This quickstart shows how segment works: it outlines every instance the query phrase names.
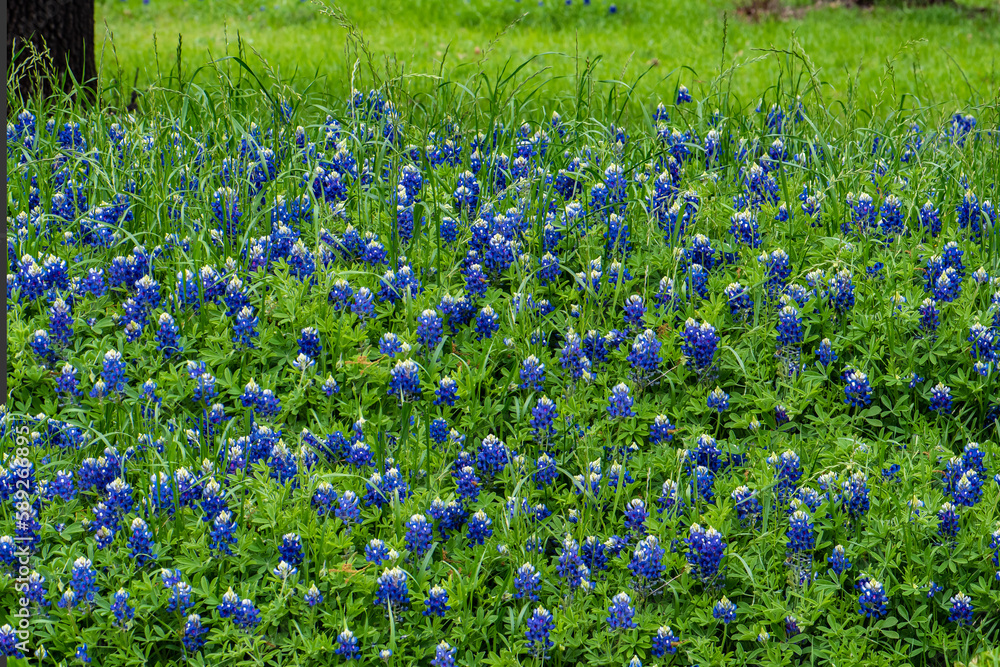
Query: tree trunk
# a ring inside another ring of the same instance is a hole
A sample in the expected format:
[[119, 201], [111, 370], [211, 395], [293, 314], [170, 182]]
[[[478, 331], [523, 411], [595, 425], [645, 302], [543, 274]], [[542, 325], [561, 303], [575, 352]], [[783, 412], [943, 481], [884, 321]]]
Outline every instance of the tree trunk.
[[[93, 99], [96, 82], [96, 73], [94, 61], [94, 0], [7, 0], [8, 22], [7, 31], [7, 53], [14, 60], [10, 66], [16, 77], [15, 88], [23, 101], [38, 91], [45, 97], [60, 89], [71, 94], [75, 85], [84, 86], [87, 99]], [[40, 61], [32, 51], [42, 55]]]

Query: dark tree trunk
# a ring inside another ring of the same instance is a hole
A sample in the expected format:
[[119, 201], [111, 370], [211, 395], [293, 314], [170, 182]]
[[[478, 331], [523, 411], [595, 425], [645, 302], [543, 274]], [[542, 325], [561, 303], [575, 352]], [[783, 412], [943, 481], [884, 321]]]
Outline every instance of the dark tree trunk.
[[[74, 84], [85, 86], [86, 97], [92, 99], [96, 83], [96, 73], [94, 61], [94, 0], [7, 0], [8, 21], [7, 30], [7, 53], [15, 61], [10, 65], [17, 74], [16, 89], [23, 100], [36, 92], [40, 84], [42, 96], [50, 95], [56, 89], [72, 92]], [[42, 57], [41, 62], [33, 58], [31, 44]]]

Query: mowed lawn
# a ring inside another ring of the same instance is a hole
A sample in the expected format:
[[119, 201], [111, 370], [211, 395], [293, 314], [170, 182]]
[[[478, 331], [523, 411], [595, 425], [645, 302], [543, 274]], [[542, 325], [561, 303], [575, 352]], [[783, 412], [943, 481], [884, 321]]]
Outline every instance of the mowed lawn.
[[[1000, 2], [977, 0], [954, 7], [860, 9], [830, 5], [792, 8], [780, 16], [753, 22], [735, 12], [736, 3], [726, 0], [673, 1], [621, 0], [611, 12], [611, 2], [507, 0], [374, 0], [343, 3], [339, 8], [367, 42], [375, 66], [409, 76], [408, 86], [432, 88], [439, 74], [452, 81], [468, 81], [478, 70], [494, 73], [507, 62], [509, 70], [530, 60], [521, 75], [535, 74], [531, 84], [550, 94], [572, 94], [581, 71], [593, 65], [595, 81], [619, 81], [622, 92], [634, 86], [633, 97], [643, 103], [670, 95], [681, 82], [697, 96], [724, 71], [737, 66], [728, 87], [748, 104], [774, 85], [802, 88], [803, 82], [782, 81], [778, 75], [797, 43], [825, 86], [825, 94], [836, 100], [863, 99], [867, 102], [941, 107], [941, 113], [996, 101], [1000, 50]], [[177, 72], [178, 36], [182, 36], [181, 76], [207, 76], [203, 66], [212, 59], [238, 54], [238, 38], [244, 43], [247, 64], [259, 72], [268, 72], [300, 91], [307, 88], [340, 98], [353, 84], [365, 89], [371, 81], [366, 58], [348, 50], [348, 33], [330, 13], [334, 6], [299, 0], [149, 0], [105, 0], [97, 5], [97, 55], [106, 85], [120, 78], [129, 87], [137, 75], [140, 87]]]

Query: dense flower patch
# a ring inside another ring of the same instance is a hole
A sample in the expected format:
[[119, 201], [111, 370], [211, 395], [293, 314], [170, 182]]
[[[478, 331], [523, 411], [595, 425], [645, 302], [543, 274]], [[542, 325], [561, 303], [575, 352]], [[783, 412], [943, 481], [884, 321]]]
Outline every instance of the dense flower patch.
[[375, 91], [355, 94], [329, 117], [306, 105], [261, 105], [253, 114], [121, 117], [22, 111], [8, 127], [8, 320], [11, 397], [4, 417], [2, 560], [5, 608], [30, 611], [30, 641], [19, 645], [16, 617], [0, 630], [0, 652], [110, 665], [189, 660], [197, 664], [326, 664], [329, 660], [407, 664], [789, 664], [893, 664], [963, 658], [1000, 639], [1000, 479], [995, 441], [1000, 314], [996, 129], [960, 113], [939, 123], [923, 111], [855, 130], [793, 98], [722, 114], [681, 86], [670, 104], [624, 126], [545, 115], [543, 122], [420, 119]]

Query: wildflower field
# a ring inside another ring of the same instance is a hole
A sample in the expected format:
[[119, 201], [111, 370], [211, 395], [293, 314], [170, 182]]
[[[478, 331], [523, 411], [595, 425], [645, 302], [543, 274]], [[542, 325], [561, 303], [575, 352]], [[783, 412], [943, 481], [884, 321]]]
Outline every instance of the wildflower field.
[[797, 40], [764, 55], [771, 78], [749, 77], [719, 43], [723, 64], [702, 78], [680, 67], [650, 85], [600, 78], [587, 58], [556, 82], [533, 61], [487, 60], [503, 39], [502, 23], [475, 66], [406, 77], [372, 47], [346, 13], [326, 14], [348, 39], [341, 92], [287, 80], [240, 38], [204, 63], [165, 59], [134, 111], [128, 110], [130, 73], [115, 72], [92, 108], [69, 98], [12, 103], [7, 131], [7, 406], [2, 415], [0, 649], [14, 664], [174, 665], [953, 665], [987, 657], [1000, 643], [1000, 395], [1000, 229], [997, 217], [1000, 140], [995, 76], [983, 98], [972, 83], [943, 100], [897, 89], [890, 61], [868, 89], [833, 89]]

